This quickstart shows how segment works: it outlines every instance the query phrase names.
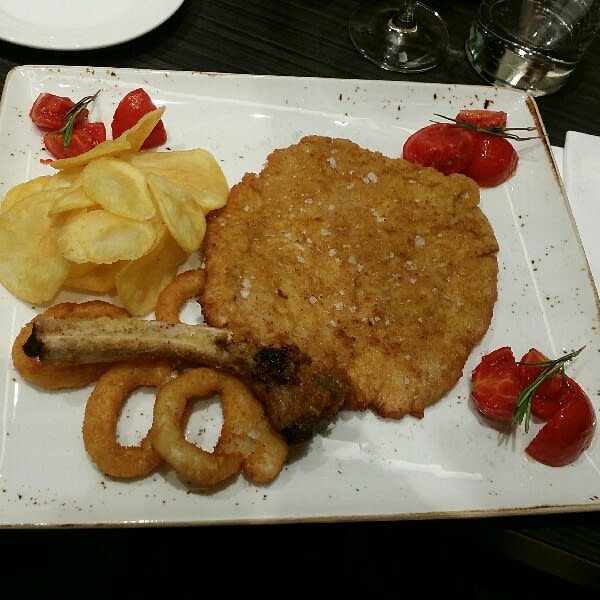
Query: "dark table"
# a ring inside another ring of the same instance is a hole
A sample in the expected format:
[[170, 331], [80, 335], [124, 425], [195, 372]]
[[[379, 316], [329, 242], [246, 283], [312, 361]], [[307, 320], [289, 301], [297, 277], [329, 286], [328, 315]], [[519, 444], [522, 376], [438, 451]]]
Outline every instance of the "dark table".
[[[410, 587], [424, 593], [440, 590], [465, 598], [556, 597], [565, 592], [581, 595], [600, 590], [600, 512], [573, 514], [393, 522], [227, 526], [192, 528], [25, 530], [5, 530], [0, 535], [0, 542], [11, 557], [2, 561], [6, 577], [17, 578], [19, 592], [28, 590], [61, 591], [66, 595], [94, 592], [118, 595], [128, 587], [141, 593], [165, 586], [171, 595], [217, 588], [222, 593], [241, 591], [255, 595], [340, 594], [397, 597]], [[383, 71], [359, 56], [347, 34], [347, 19], [358, 2], [351, 0], [243, 0], [187, 0], [176, 14], [157, 29], [140, 38], [118, 46], [92, 51], [44, 51], [0, 42], [0, 77], [2, 84], [11, 67], [27, 64], [59, 64], [285, 75], [400, 80], [469, 84], [483, 83], [465, 60], [464, 43], [468, 28], [478, 3], [473, 0], [449, 2], [429, 1], [447, 20], [451, 36], [451, 50], [445, 63], [429, 73], [407, 76]], [[563, 146], [568, 129], [600, 135], [600, 39], [596, 41], [565, 87], [554, 95], [536, 100], [552, 145]], [[80, 580], [86, 583], [80, 589], [73, 584]]]

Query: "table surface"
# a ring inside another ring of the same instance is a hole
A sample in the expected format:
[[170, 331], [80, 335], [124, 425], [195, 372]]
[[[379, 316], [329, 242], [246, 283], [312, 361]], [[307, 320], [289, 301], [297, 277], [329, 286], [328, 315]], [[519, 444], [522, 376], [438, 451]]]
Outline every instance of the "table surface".
[[[478, 519], [382, 523], [353, 523], [209, 528], [191, 533], [186, 529], [128, 533], [135, 538], [123, 538], [123, 532], [96, 531], [91, 541], [79, 532], [46, 532], [43, 538], [33, 531], [3, 531], [4, 540], [11, 543], [28, 542], [42, 552], [48, 571], [54, 578], [54, 548], [61, 548], [59, 560], [75, 561], [80, 550], [97, 560], [99, 556], [126, 561], [132, 558], [122, 550], [115, 552], [114, 546], [135, 540], [136, 552], [158, 540], [184, 548], [182, 539], [202, 538], [224, 552], [233, 549], [237, 553], [267, 553], [263, 567], [305, 569], [307, 578], [313, 576], [315, 565], [301, 565], [298, 549], [307, 546], [322, 573], [329, 576], [331, 566], [345, 571], [344, 577], [357, 580], [347, 589], [358, 592], [361, 580], [369, 592], [379, 590], [384, 596], [402, 564], [416, 577], [426, 572], [433, 561], [452, 592], [452, 575], [460, 568], [471, 574], [475, 587], [470, 590], [489, 598], [482, 590], [487, 578], [476, 573], [499, 566], [511, 568], [517, 582], [518, 569], [524, 569], [528, 583], [518, 585], [523, 592], [530, 585], [547, 585], [556, 592], [565, 584], [600, 590], [600, 512], [591, 513]], [[483, 84], [466, 60], [464, 46], [469, 24], [477, 8], [477, 1], [428, 1], [448, 22], [451, 47], [447, 60], [436, 69], [423, 74], [403, 75], [384, 71], [362, 58], [350, 42], [347, 31], [347, 19], [358, 3], [351, 0], [278, 0], [226, 0], [214, 1], [186, 0], [174, 16], [155, 30], [135, 40], [109, 48], [86, 51], [44, 51], [0, 42], [0, 80], [2, 84], [9, 70], [17, 65], [55, 64], [304, 76], [398, 80], [469, 84]], [[570, 129], [600, 136], [600, 70], [595, 66], [600, 58], [600, 38], [596, 40], [562, 91], [536, 100], [552, 145], [562, 146]], [[202, 570], [202, 561], [182, 557], [178, 565]], [[389, 546], [400, 542], [403, 553], [390, 555]], [[495, 588], [493, 598], [508, 597]], [[248, 567], [244, 572], [249, 577], [255, 573]], [[415, 558], [415, 548], [423, 558]]]

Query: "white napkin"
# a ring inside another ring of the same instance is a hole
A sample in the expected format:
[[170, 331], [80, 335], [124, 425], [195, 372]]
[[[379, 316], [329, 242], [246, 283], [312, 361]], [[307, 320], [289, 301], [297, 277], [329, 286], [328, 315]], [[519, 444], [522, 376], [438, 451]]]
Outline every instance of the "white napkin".
[[557, 164], [563, 178], [565, 188], [596, 286], [600, 288], [600, 137], [569, 130], [566, 135], [564, 150], [553, 146], [553, 150]]

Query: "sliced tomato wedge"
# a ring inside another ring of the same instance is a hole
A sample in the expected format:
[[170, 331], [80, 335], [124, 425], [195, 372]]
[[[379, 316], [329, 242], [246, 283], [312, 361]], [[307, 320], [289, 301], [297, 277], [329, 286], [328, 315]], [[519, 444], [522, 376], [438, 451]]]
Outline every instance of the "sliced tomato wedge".
[[[138, 88], [126, 94], [119, 103], [114, 113], [111, 125], [111, 130], [113, 139], [117, 138], [125, 131], [132, 127], [146, 114], [156, 109], [156, 106], [146, 91], [142, 88]], [[143, 144], [141, 149], [146, 149], [156, 147], [166, 143], [167, 135], [162, 119], [154, 128]]]
[[480, 109], [464, 109], [459, 112], [455, 119], [457, 122], [466, 122], [487, 129], [505, 127], [507, 126], [507, 113], [503, 111], [495, 111]]
[[403, 158], [415, 164], [428, 167], [433, 167], [447, 175], [463, 171], [471, 161], [475, 148], [475, 133], [465, 128], [453, 124], [435, 123], [418, 130], [407, 139], [403, 147]]
[[93, 148], [100, 143], [106, 140], [106, 129], [104, 123], [100, 122], [85, 122], [83, 123], [78, 123], [74, 126], [68, 146], [65, 148], [63, 134], [56, 131], [47, 132], [44, 136], [44, 145], [48, 152], [58, 159], [74, 157]]
[[[526, 453], [539, 462], [554, 467], [570, 464], [590, 445], [596, 426], [595, 410], [588, 396], [574, 379], [564, 373], [564, 360], [577, 355], [579, 351], [552, 361], [537, 349], [531, 348], [517, 364], [510, 347], [501, 347], [483, 357], [472, 373], [472, 396], [480, 412], [488, 418], [503, 422], [512, 422], [517, 400], [521, 401], [528, 398], [530, 394], [522, 395], [523, 391], [547, 368], [561, 368], [557, 372], [547, 371], [547, 378], [538, 385], [531, 399], [531, 411], [547, 421], [526, 447]], [[540, 407], [534, 412], [536, 401]]]
[[106, 127], [104, 123], [99, 121], [93, 122], [86, 121], [86, 123], [78, 124], [74, 127], [79, 131], [84, 131], [92, 137], [94, 144], [94, 146], [102, 142], [106, 141], [107, 137]]
[[63, 97], [49, 93], [40, 93], [31, 107], [29, 114], [32, 121], [37, 127], [47, 130], [59, 130], [65, 123], [65, 115], [75, 104], [69, 97]]
[[477, 407], [481, 414], [490, 419], [505, 423], [511, 423], [516, 402], [523, 387], [519, 374], [519, 370], [513, 353], [510, 347], [502, 347], [484, 356], [472, 372], [472, 389], [471, 393]]
[[[544, 420], [550, 419], [555, 412], [564, 404], [565, 398], [562, 393], [564, 385], [564, 380], [562, 375], [558, 373], [544, 380], [536, 389], [532, 397], [531, 404], [531, 411], [533, 415]], [[540, 363], [548, 361], [548, 357], [535, 348], [531, 348], [521, 359], [518, 364], [519, 374], [524, 387], [530, 385], [541, 374], [543, 367]]]
[[518, 155], [511, 143], [505, 138], [493, 135], [478, 133], [471, 160], [462, 173], [470, 177], [477, 182], [480, 187], [494, 187], [504, 182], [515, 172], [518, 162]]
[[539, 462], [554, 467], [564, 466], [575, 461], [585, 449], [589, 447], [595, 430], [596, 420], [594, 409], [588, 396], [572, 378], [566, 376], [562, 392], [562, 406], [540, 430], [526, 448], [526, 453]]

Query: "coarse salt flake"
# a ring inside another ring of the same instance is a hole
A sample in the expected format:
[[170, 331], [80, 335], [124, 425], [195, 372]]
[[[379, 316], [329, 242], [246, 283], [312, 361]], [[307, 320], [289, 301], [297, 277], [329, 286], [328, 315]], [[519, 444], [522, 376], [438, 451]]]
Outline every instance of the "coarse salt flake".
[[425, 239], [421, 236], [417, 234], [415, 237], [414, 243], [416, 247], [420, 247], [425, 246]]
[[380, 216], [375, 208], [371, 208], [370, 211], [376, 219], [376, 220], [377, 223], [381, 223], [385, 221], [385, 217]]

